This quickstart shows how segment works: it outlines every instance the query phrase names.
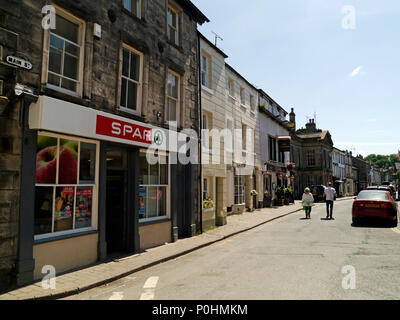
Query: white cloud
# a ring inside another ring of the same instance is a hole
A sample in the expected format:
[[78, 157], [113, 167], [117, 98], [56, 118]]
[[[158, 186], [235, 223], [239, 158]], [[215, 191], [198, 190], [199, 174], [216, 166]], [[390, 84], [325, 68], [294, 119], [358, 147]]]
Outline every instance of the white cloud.
[[352, 72], [350, 76], [353, 77], [357, 76], [360, 72], [362, 68], [362, 66], [358, 66], [360, 67], [355, 68]]

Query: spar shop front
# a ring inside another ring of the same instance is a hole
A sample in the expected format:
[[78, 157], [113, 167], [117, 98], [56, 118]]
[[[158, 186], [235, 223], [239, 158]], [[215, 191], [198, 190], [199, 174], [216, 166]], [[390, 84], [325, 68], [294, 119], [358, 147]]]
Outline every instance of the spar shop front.
[[[20, 220], [20, 250], [17, 279], [20, 284], [40, 279], [44, 276], [43, 270], [44, 266], [53, 266], [57, 274], [105, 260], [141, 251], [175, 241], [181, 236], [195, 235], [195, 180], [197, 167], [193, 164], [171, 164], [171, 157], [176, 155], [177, 145], [171, 150], [169, 141], [178, 133], [115, 115], [103, 112], [46, 96], [41, 96], [38, 101], [29, 107], [28, 124], [24, 131], [21, 215]], [[150, 149], [152, 156], [150, 162], [147, 154]]]

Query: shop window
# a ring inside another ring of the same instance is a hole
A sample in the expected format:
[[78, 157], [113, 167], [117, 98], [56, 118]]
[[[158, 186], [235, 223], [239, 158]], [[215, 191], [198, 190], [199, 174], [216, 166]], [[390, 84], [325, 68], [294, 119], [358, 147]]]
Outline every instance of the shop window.
[[158, 164], [149, 164], [146, 157], [146, 151], [141, 151], [139, 160], [140, 164], [139, 173], [139, 219], [142, 221], [158, 219], [168, 216], [168, 206], [169, 184], [169, 174], [168, 155], [155, 154], [158, 158]]
[[51, 234], [58, 232], [71, 232], [92, 227], [92, 219], [94, 212], [93, 201], [96, 190], [97, 156], [98, 146], [95, 142], [83, 141], [79, 139], [72, 139], [44, 134], [39, 134], [37, 141], [36, 168], [35, 211], [35, 236]]

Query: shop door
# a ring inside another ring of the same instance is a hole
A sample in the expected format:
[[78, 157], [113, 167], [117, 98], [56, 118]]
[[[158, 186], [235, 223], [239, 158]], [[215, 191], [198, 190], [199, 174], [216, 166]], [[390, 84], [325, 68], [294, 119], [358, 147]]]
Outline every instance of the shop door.
[[126, 251], [126, 237], [127, 233], [125, 229], [126, 225], [125, 220], [126, 220], [127, 206], [127, 172], [124, 170], [107, 170], [107, 177], [106, 200], [106, 231], [107, 253], [109, 254], [122, 253]]

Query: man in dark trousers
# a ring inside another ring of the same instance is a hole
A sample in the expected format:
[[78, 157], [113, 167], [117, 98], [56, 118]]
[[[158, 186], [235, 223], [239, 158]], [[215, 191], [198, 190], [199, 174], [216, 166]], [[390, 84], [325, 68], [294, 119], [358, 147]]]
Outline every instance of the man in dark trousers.
[[336, 190], [332, 187], [332, 183], [330, 181], [328, 184], [328, 187], [325, 189], [324, 196], [326, 200], [327, 217], [325, 218], [329, 219], [333, 219], [332, 214], [333, 216], [333, 206], [336, 195]]

